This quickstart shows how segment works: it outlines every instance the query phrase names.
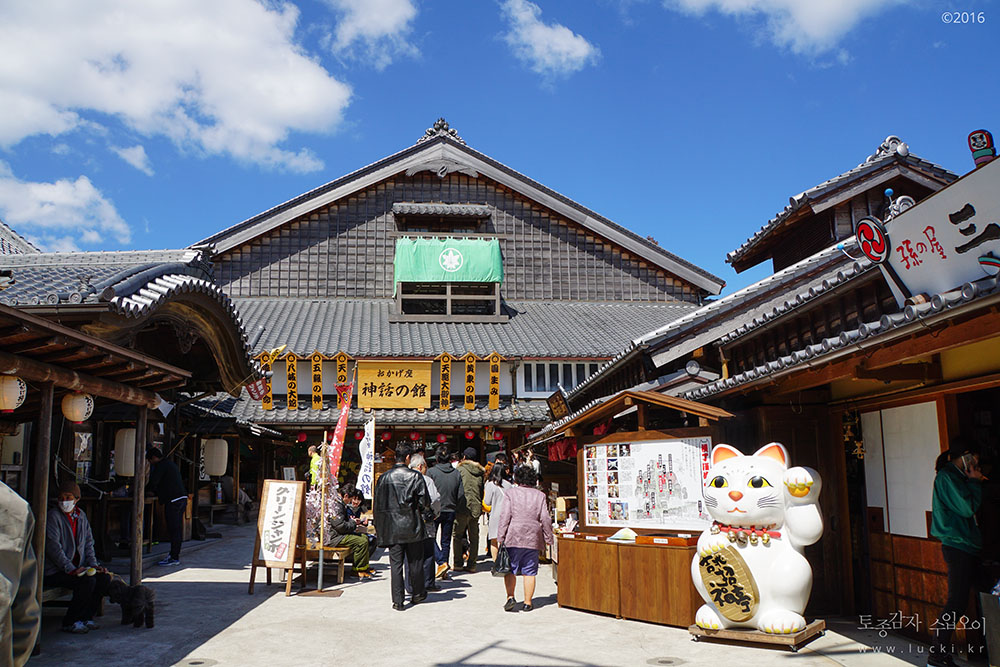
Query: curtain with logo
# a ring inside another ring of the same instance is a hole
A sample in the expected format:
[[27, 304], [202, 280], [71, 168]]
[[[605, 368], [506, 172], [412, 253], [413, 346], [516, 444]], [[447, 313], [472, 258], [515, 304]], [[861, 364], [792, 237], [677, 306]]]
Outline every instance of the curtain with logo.
[[396, 241], [394, 265], [394, 282], [503, 282], [503, 267], [499, 241], [495, 239], [411, 238], [401, 238]]

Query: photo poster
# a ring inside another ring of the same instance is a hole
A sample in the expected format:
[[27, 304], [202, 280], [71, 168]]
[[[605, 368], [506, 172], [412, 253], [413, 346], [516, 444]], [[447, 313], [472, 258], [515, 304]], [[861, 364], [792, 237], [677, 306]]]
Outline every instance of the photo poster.
[[584, 467], [586, 526], [702, 531], [712, 523], [703, 501], [702, 486], [710, 465], [711, 436], [673, 440], [589, 445], [584, 448]]
[[289, 569], [294, 566], [297, 542], [302, 537], [301, 530], [305, 492], [305, 481], [264, 480], [254, 551], [254, 565]]

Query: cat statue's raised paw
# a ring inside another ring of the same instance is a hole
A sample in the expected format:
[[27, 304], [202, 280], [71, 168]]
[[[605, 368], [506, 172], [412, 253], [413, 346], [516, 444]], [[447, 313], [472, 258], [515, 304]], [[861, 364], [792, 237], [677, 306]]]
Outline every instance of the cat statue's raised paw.
[[812, 586], [812, 569], [803, 554], [804, 547], [816, 542], [822, 535], [823, 523], [818, 503], [822, 483], [817, 471], [804, 467], [788, 467], [788, 451], [779, 443], [770, 443], [748, 457], [726, 444], [717, 445], [712, 452], [712, 467], [706, 475], [703, 489], [704, 503], [715, 522], [699, 537], [696, 555], [692, 563], [692, 578], [705, 603], [696, 613], [695, 624], [703, 629], [752, 628], [766, 633], [787, 634], [803, 630], [806, 625], [803, 614]]

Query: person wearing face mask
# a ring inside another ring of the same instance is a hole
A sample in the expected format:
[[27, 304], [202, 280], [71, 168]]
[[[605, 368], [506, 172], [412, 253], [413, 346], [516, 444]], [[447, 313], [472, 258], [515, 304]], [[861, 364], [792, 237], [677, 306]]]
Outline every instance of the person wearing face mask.
[[99, 627], [93, 620], [101, 599], [107, 593], [111, 578], [107, 571], [98, 562], [95, 555], [93, 534], [86, 515], [76, 506], [82, 494], [76, 482], [66, 480], [60, 485], [58, 491], [58, 506], [49, 510], [47, 515], [44, 577], [45, 585], [72, 589], [73, 596], [62, 622], [62, 630], [76, 634], [84, 634]]
[[330, 512], [329, 524], [330, 532], [329, 546], [340, 546], [352, 549], [353, 572], [363, 580], [370, 579], [373, 573], [369, 566], [370, 551], [367, 536], [359, 533], [358, 528], [361, 523], [350, 515], [347, 506], [349, 505], [356, 510], [360, 506], [362, 498], [360, 493], [353, 484], [346, 484], [341, 487], [341, 492], [333, 494], [334, 498]]

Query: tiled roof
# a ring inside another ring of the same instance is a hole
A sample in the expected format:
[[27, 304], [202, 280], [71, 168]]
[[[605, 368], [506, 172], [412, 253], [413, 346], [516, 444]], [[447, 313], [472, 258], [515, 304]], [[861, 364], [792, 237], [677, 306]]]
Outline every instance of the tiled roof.
[[109, 289], [118, 294], [123, 286], [131, 285], [138, 289], [135, 278], [170, 273], [189, 275], [211, 280], [210, 266], [203, 261], [201, 250], [185, 250], [45, 253], [10, 255], [0, 255], [0, 268], [11, 271], [14, 283], [0, 294], [0, 302], [10, 305], [56, 305], [64, 303], [99, 303], [102, 293]]
[[445, 352], [458, 356], [471, 352], [481, 356], [496, 352], [506, 357], [570, 358], [575, 357], [611, 357], [631, 338], [683, 315], [697, 307], [685, 302], [655, 303], [618, 302], [614, 303], [518, 301], [504, 303], [510, 320], [504, 323], [389, 322], [396, 306], [392, 300], [324, 300], [277, 298], [236, 298], [235, 302], [249, 330], [255, 331], [262, 325], [265, 331], [254, 347], [254, 353], [286, 344], [291, 352], [305, 356], [317, 350], [327, 354], [343, 351], [352, 356], [369, 357], [435, 357]]
[[895, 136], [889, 136], [877, 151], [856, 167], [790, 198], [790, 204], [766, 223], [737, 249], [728, 253], [726, 261], [731, 264], [739, 260], [757, 245], [785, 220], [805, 206], [822, 198], [828, 194], [868, 175], [894, 164], [900, 164], [917, 169], [947, 183], [957, 180], [958, 175], [940, 166], [909, 153], [908, 147]]
[[392, 208], [392, 214], [397, 215], [428, 215], [485, 218], [490, 216], [492, 210], [490, 206], [481, 204], [457, 204], [435, 203], [403, 202], [394, 202]]
[[228, 423], [231, 422], [257, 436], [276, 438], [286, 437], [280, 432], [232, 414], [231, 409], [237, 400], [227, 394], [218, 394], [181, 407], [182, 412], [190, 416], [195, 420], [191, 428], [193, 433], [207, 433], [218, 432], [223, 428], [229, 428]]
[[929, 325], [928, 321], [950, 316], [947, 312], [993, 296], [995, 301], [999, 293], [997, 276], [966, 284], [959, 289], [935, 295], [927, 303], [906, 306], [901, 312], [883, 315], [880, 320], [861, 324], [857, 329], [842, 332], [839, 336], [826, 338], [820, 343], [809, 345], [784, 356], [728, 378], [722, 379], [695, 390], [685, 392], [681, 397], [693, 400], [700, 400], [727, 390], [777, 375], [782, 375], [808, 362], [824, 361], [847, 350], [864, 345], [877, 345], [901, 334], [903, 329], [922, 324]]
[[821, 295], [868, 272], [873, 266], [867, 259], [853, 260], [848, 253], [857, 252], [855, 239], [851, 239], [830, 247], [732, 294], [707, 304], [636, 338], [610, 361], [568, 393], [570, 401], [606, 377], [608, 373], [626, 363], [641, 350], [655, 348], [673, 359], [680, 358], [698, 348], [728, 336], [729, 340], [771, 320], [777, 312], [783, 315]]
[[41, 252], [36, 247], [7, 225], [0, 219], [0, 255], [19, 254], [33, 254]]
[[[396, 425], [418, 426], [423, 425], [493, 425], [497, 426], [540, 425], [547, 423], [550, 417], [546, 403], [542, 401], [517, 401], [501, 400], [499, 410], [488, 410], [485, 400], [479, 400], [475, 410], [467, 410], [462, 406], [453, 406], [448, 410], [440, 410], [435, 407], [423, 411], [396, 409], [377, 409], [367, 412], [356, 407], [350, 410], [349, 423], [352, 427], [362, 425], [374, 416], [378, 427]], [[240, 399], [229, 399], [220, 404], [217, 409], [223, 410], [237, 418], [260, 424], [276, 426], [285, 425], [336, 425], [339, 415], [335, 397], [324, 402], [324, 410], [313, 410], [307, 405], [290, 412], [283, 404], [281, 396], [276, 396], [274, 410], [264, 410], [259, 402], [251, 400], [244, 391]]]
[[361, 188], [365, 178], [386, 178], [418, 162], [424, 154], [429, 159], [441, 159], [442, 149], [446, 151], [448, 159], [471, 159], [487, 166], [505, 178], [510, 186], [552, 201], [554, 205], [567, 207], [563, 210], [574, 221], [667, 270], [691, 281], [709, 293], [717, 294], [725, 284], [724, 280], [576, 202], [482, 153], [467, 146], [464, 141], [444, 133], [436, 133], [411, 146], [269, 209], [200, 241], [198, 245], [215, 244], [223, 251], [240, 244], [283, 224], [295, 216], [331, 201], [332, 194], [345, 193], [355, 187]]

